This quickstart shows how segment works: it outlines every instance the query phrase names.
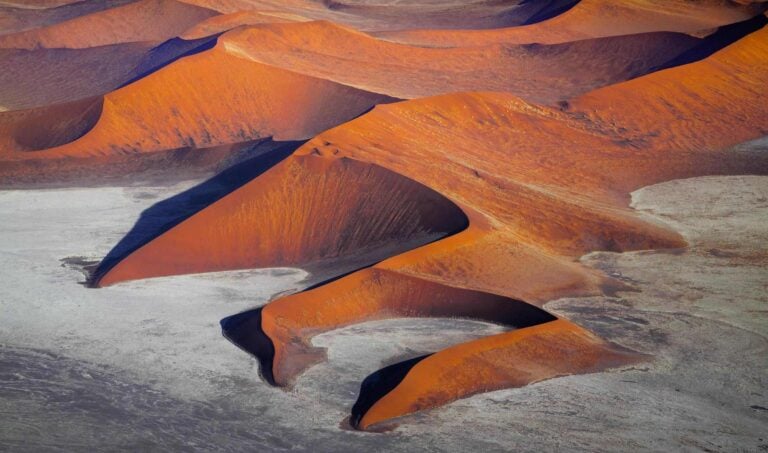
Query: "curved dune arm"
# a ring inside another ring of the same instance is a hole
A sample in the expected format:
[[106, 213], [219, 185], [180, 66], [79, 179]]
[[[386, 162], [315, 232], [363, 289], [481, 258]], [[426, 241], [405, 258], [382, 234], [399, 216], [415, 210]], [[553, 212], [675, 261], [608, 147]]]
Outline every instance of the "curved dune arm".
[[[341, 327], [373, 320], [403, 317], [454, 317], [481, 320], [509, 326], [513, 328], [530, 326], [554, 320], [553, 316], [536, 307], [517, 300], [489, 293], [453, 287], [376, 268], [368, 268], [312, 290], [280, 299], [264, 307], [261, 313], [261, 330], [271, 341], [274, 351], [272, 361], [262, 361], [262, 366], [267, 367], [275, 384], [283, 386], [291, 383], [300, 373], [313, 364], [324, 359], [324, 353], [310, 345], [310, 338], [315, 335]], [[251, 335], [261, 335], [255, 330]], [[251, 351], [258, 356], [260, 351]]]
[[[396, 385], [389, 379], [373, 375], [364, 381], [358, 402], [353, 409], [352, 422], [358, 429], [371, 429], [377, 424], [414, 412], [436, 407], [478, 393], [507, 388], [520, 387], [533, 382], [564, 375], [593, 372], [638, 361], [642, 357], [608, 344], [584, 329], [566, 320], [558, 320], [476, 340], [451, 347], [426, 357], [411, 366]], [[394, 387], [377, 400], [379, 385]]]

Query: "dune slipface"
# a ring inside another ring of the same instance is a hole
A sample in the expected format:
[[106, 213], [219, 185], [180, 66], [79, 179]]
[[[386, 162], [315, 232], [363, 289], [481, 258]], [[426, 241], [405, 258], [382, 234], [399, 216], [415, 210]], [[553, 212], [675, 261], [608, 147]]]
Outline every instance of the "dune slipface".
[[763, 27], [699, 62], [659, 72], [597, 90], [553, 106], [538, 105], [506, 92], [457, 93], [379, 106], [363, 116], [318, 135], [268, 172], [144, 245], [99, 277], [101, 285], [162, 275], [253, 267], [292, 265], [341, 275], [334, 263], [374, 264], [310, 290], [271, 302], [258, 312], [258, 322], [237, 333], [242, 342], [261, 345], [255, 352], [272, 383], [288, 386], [298, 374], [324, 356], [309, 343], [312, 335], [368, 320], [407, 316], [458, 316], [486, 320], [517, 328], [506, 333], [465, 343], [379, 371], [364, 382], [351, 419], [358, 428], [372, 429], [382, 422], [484, 391], [517, 386], [566, 374], [591, 372], [640, 360], [639, 356], [608, 343], [565, 319], [556, 319], [539, 308], [547, 301], [566, 296], [594, 295], [618, 289], [624, 285], [578, 264], [578, 257], [597, 249], [617, 252], [685, 247], [684, 239], [666, 227], [640, 217], [627, 207], [631, 190], [671, 179], [706, 175], [768, 172], [767, 156], [728, 147], [768, 134], [768, 106], [756, 100], [768, 95], [768, 31]]

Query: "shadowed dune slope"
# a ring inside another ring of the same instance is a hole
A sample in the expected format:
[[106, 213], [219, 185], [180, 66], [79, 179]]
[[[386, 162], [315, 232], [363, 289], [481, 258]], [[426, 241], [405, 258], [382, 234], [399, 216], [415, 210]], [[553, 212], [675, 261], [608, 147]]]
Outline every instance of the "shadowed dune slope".
[[142, 0], [135, 2], [81, 16], [46, 27], [0, 36], [0, 48], [34, 49], [39, 48], [83, 48], [138, 41], [151, 41], [160, 42], [174, 37], [198, 22], [218, 14], [214, 11], [174, 0]]
[[[400, 245], [417, 235], [399, 226], [404, 210], [373, 194], [360, 203], [337, 203], [339, 187], [365, 179], [389, 192], [389, 178], [407, 178], [455, 203], [469, 218], [469, 228], [447, 238], [418, 247], [311, 290], [274, 301], [262, 309], [259, 328], [273, 345], [272, 368], [276, 384], [285, 385], [319, 357], [307, 347], [309, 337], [342, 325], [404, 314], [481, 317], [482, 313], [467, 313], [467, 307], [482, 308], [494, 295], [539, 305], [558, 297], [599, 293], [619, 286], [602, 275], [582, 267], [575, 259], [593, 250], [621, 251], [684, 247], [683, 238], [667, 228], [636, 216], [627, 206], [629, 191], [666, 180], [712, 174], [768, 173], [768, 157], [748, 151], [723, 151], [729, 146], [765, 135], [768, 116], [767, 104], [753, 101], [768, 95], [768, 30], [761, 29], [698, 63], [675, 68], [595, 91], [559, 108], [541, 107], [504, 93], [453, 94], [376, 107], [371, 113], [315, 137], [281, 164], [138, 249], [102, 276], [101, 285], [160, 275], [286, 264], [309, 267], [325, 260], [352, 259], [369, 245], [379, 247], [383, 237], [397, 237]], [[481, 391], [519, 385], [568, 373], [589, 372], [635, 360], [562, 318], [451, 347], [417, 362], [389, 389], [356, 415], [359, 428], [368, 428], [392, 418], [445, 403]], [[439, 291], [429, 285], [451, 288], [438, 314], [431, 309], [431, 298], [418, 296], [423, 291]], [[295, 181], [307, 181], [309, 189], [297, 188]], [[422, 199], [415, 194], [394, 200]], [[435, 214], [436, 225], [448, 219]], [[264, 218], [264, 206], [274, 211]], [[351, 233], [344, 225], [358, 225]]]
[[693, 2], [683, 0], [581, 0], [577, 5], [562, 14], [545, 21], [522, 27], [500, 28], [492, 30], [429, 30], [422, 26], [423, 30], [405, 30], [379, 33], [378, 36], [389, 40], [427, 46], [440, 46], [447, 47], [504, 43], [536, 43], [549, 44], [601, 37], [664, 31], [669, 31], [695, 34], [725, 25], [743, 21], [761, 13], [768, 7], [764, 1], [744, 2], [709, 0]]
[[263, 11], [239, 11], [234, 13], [218, 15], [202, 21], [196, 24], [179, 36], [184, 39], [196, 39], [227, 31], [241, 26], [265, 24], [302, 22], [312, 20], [302, 16], [286, 13]]
[[83, 49], [46, 49], [30, 50], [0, 49], [0, 60], [6, 69], [0, 73], [0, 105], [5, 110], [16, 110], [27, 109], [72, 101], [103, 94], [113, 90], [132, 77], [133, 70], [142, 60], [145, 54], [152, 47], [147, 43], [129, 43]]
[[70, 1], [66, 0], [57, 2], [53, 1], [16, 0], [0, 2], [0, 35], [6, 35], [36, 28], [48, 26], [89, 14], [130, 3], [138, 0], [94, 0], [88, 1], [76, 0]]
[[102, 112], [103, 98], [95, 97], [51, 106], [32, 109], [0, 113], [0, 162], [7, 159], [11, 159], [17, 154], [49, 148], [73, 141], [82, 136], [95, 125]]

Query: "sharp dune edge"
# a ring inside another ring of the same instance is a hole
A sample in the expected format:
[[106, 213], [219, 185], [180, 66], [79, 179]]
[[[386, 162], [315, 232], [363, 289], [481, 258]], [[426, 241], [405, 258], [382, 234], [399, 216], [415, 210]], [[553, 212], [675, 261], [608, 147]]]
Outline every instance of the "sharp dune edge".
[[[175, 171], [184, 166], [216, 168], [259, 142], [307, 141], [283, 161], [118, 259], [105, 260], [93, 275], [93, 285], [102, 287], [145, 278], [254, 268], [295, 267], [310, 271], [321, 283], [221, 323], [226, 336], [259, 359], [262, 375], [273, 385], [289, 388], [306, 369], [326, 359], [324, 350], [311, 345], [315, 335], [363, 322], [406, 317], [460, 317], [499, 324], [510, 330], [384, 367], [364, 380], [350, 419], [355, 429], [386, 430], [395, 419], [483, 392], [520, 386], [564, 375], [596, 372], [649, 359], [544, 310], [545, 303], [561, 298], [609, 294], [633, 288], [579, 262], [589, 252], [685, 248], [685, 238], [667, 226], [640, 216], [629, 207], [631, 191], [665, 181], [709, 175], [768, 174], [768, 155], [736, 145], [768, 135], [768, 53], [767, 2], [624, 0], [521, 2], [422, 2], [414, 5], [348, 1], [190, 0], [107, 1], [86, 7], [77, 2], [42, 0], [34, 2], [0, 2], [0, 59], [14, 68], [0, 79], [0, 119], [0, 186], [17, 188], [74, 185], [139, 175], [149, 167]], [[60, 71], [73, 76], [57, 82]]]
[[[101, 96], [146, 76], [178, 59], [207, 49], [216, 44], [216, 35], [193, 39], [172, 39], [159, 44], [152, 42], [133, 42], [76, 49], [61, 48], [28, 50], [18, 49], [0, 49], [0, 57], [8, 63], [8, 70], [0, 74], [0, 103], [9, 111], [32, 110], [44, 111], [47, 107], [81, 101], [86, 98]], [[62, 78], [61, 74], [68, 74], [67, 78]]]
[[440, 29], [475, 28], [488, 28], [512, 26], [543, 20], [564, 10], [577, 2], [573, 0], [547, 0], [539, 2], [490, 2], [483, 0], [461, 0], [402, 2], [348, 1], [326, 0], [321, 1], [305, 0], [184, 0], [189, 3], [227, 13], [234, 13], [245, 10], [272, 11], [280, 11], [307, 17], [317, 20], [328, 20], [349, 25], [361, 30], [388, 30], [429, 26]]
[[[324, 192], [331, 201], [339, 197], [328, 184], [350, 184], [353, 172], [339, 170], [350, 165], [382, 167], [411, 179], [447, 197], [464, 211], [471, 223], [466, 231], [405, 253], [318, 288], [271, 302], [261, 313], [261, 327], [275, 348], [271, 366], [275, 383], [285, 386], [314, 359], [308, 350], [309, 336], [348, 324], [400, 315], [398, 294], [409, 294], [412, 315], [433, 314], [414, 294], [436, 284], [522, 300], [537, 305], [559, 297], [599, 293], [615, 284], [577, 264], [574, 259], [593, 250], [622, 251], [685, 247], [685, 241], [667, 228], [638, 219], [627, 207], [627, 194], [640, 187], [671, 179], [723, 173], [765, 173], [768, 169], [766, 156], [723, 151], [730, 146], [766, 135], [768, 112], [762, 103], [749, 102], [766, 96], [768, 30], [761, 29], [703, 61], [595, 91], [558, 108], [541, 107], [502, 93], [454, 94], [377, 107], [371, 113], [317, 136], [280, 165], [129, 255], [101, 278], [101, 284], [168, 274], [266, 266], [302, 266], [345, 253], [342, 243], [350, 235], [344, 227], [316, 229], [313, 197]], [[416, 364], [395, 387], [358, 419], [362, 429], [417, 410], [437, 406], [480, 391], [519, 385], [567, 373], [592, 371], [638, 359], [605, 343], [563, 319], [442, 350]], [[346, 224], [362, 213], [341, 201], [335, 210], [336, 220]], [[474, 302], [459, 296], [441, 315], [462, 316]], [[376, 244], [377, 228], [358, 224], [357, 236]], [[306, 180], [298, 192], [292, 183], [289, 195], [275, 181]], [[269, 219], [292, 218], [266, 230], [261, 225], [266, 211]], [[332, 231], [327, 239], [313, 238], [301, 232]], [[285, 257], [287, 243], [300, 249]], [[615, 108], [619, 102], [634, 105], [633, 109]], [[259, 250], [243, 250], [243, 244], [254, 244]], [[410, 240], [412, 233], [404, 233], [400, 240]], [[556, 150], [557, 158], [542, 150]]]
[[109, 160], [98, 159], [104, 157], [120, 157], [127, 154], [146, 153], [185, 148], [206, 148], [264, 138], [279, 140], [307, 139], [328, 128], [353, 118], [379, 103], [392, 101], [386, 96], [362, 91], [327, 81], [280, 70], [232, 56], [219, 46], [212, 51], [191, 56], [104, 97], [102, 112], [89, 131], [73, 142], [33, 153], [21, 152], [6, 148], [1, 179], [5, 182], [38, 181], [42, 179], [55, 180], [92, 165], [109, 175]]

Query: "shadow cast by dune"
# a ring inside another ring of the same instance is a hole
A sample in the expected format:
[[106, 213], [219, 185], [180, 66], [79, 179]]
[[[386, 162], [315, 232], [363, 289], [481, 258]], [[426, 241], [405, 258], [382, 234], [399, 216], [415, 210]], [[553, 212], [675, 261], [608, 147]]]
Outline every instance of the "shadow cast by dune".
[[276, 385], [273, 375], [272, 366], [275, 351], [273, 343], [263, 331], [261, 327], [261, 313], [264, 307], [260, 307], [256, 309], [244, 312], [225, 318], [220, 321], [223, 336], [235, 345], [246, 352], [253, 355], [259, 362], [259, 372], [262, 378], [272, 386]]
[[132, 229], [121, 239], [103, 259], [89, 279], [89, 286], [95, 286], [110, 269], [134, 251], [219, 199], [232, 192], [271, 168], [294, 152], [304, 142], [274, 142], [269, 140], [259, 142], [242, 152], [238, 158], [239, 162], [198, 185], [163, 201], [159, 202], [142, 212]]
[[[538, 12], [519, 25], [529, 25], [548, 20], [565, 13], [577, 5], [580, 0], [549, 0], [547, 5], [546, 5]], [[534, 0], [525, 0], [520, 4], [534, 3]]]
[[351, 410], [350, 425], [356, 429], [360, 429], [359, 424], [363, 417], [374, 404], [391, 391], [403, 380], [410, 370], [420, 362], [433, 354], [425, 355], [399, 362], [381, 369], [367, 376], [362, 382], [358, 398]]
[[134, 70], [135, 76], [131, 79], [122, 84], [119, 88], [126, 86], [139, 80], [161, 69], [182, 58], [194, 55], [213, 48], [217, 44], [219, 36], [223, 33], [219, 33], [209, 36], [192, 40], [187, 40], [177, 37], [164, 42], [150, 50]]
[[649, 72], [658, 71], [696, 62], [704, 59], [732, 44], [748, 35], [761, 29], [768, 23], [768, 16], [759, 14], [748, 20], [721, 27], [714, 33], [703, 39], [701, 43], [692, 49], [657, 67], [653, 68]]
[[[350, 425], [356, 429], [363, 429], [375, 432], [388, 429], [384, 427], [362, 428], [360, 424], [363, 417], [376, 403], [393, 390], [404, 380], [412, 368], [420, 362], [434, 354], [429, 354], [402, 361], [385, 367], [371, 374], [362, 382], [358, 398], [351, 410]], [[503, 308], [497, 308], [484, 315], [465, 313], [458, 309], [455, 317], [484, 321], [507, 326], [513, 329], [518, 329], [535, 326], [556, 320], [557, 318], [546, 311], [522, 301], [508, 299]]]

